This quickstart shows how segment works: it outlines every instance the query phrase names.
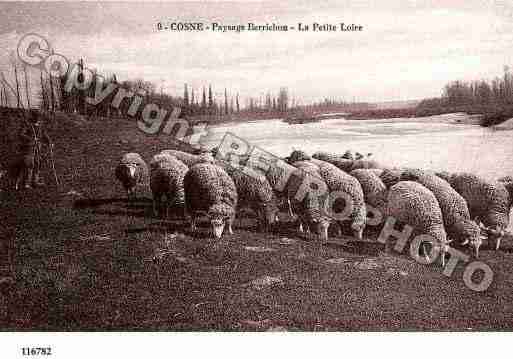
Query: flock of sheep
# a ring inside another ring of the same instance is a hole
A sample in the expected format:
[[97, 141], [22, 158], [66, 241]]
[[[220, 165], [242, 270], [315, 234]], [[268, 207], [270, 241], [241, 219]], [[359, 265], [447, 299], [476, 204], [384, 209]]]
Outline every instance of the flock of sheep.
[[[308, 231], [327, 241], [329, 226], [334, 225], [340, 231], [348, 227], [357, 239], [362, 239], [364, 228], [371, 223], [370, 218], [378, 216], [381, 225], [388, 216], [401, 223], [411, 226], [415, 235], [430, 235], [442, 250], [446, 251], [449, 244], [472, 249], [477, 258], [482, 241], [486, 238], [494, 244], [495, 249], [499, 249], [501, 238], [512, 235], [505, 231], [509, 223], [509, 214], [513, 199], [513, 177], [505, 177], [493, 182], [469, 173], [436, 172], [412, 168], [384, 168], [377, 163], [360, 155], [355, 159], [349, 151], [342, 155], [318, 152], [311, 156], [297, 149], [287, 157], [265, 167], [253, 166], [249, 157], [243, 158], [237, 164], [245, 166], [243, 170], [216, 150], [197, 155], [175, 150], [165, 150], [153, 156], [148, 167], [142, 157], [136, 153], [128, 153], [123, 156], [115, 171], [116, 176], [127, 191], [129, 199], [135, 197], [135, 187], [149, 183], [153, 197], [153, 208], [155, 215], [167, 215], [171, 207], [184, 217], [189, 216], [192, 230], [196, 230], [197, 219], [206, 213], [214, 238], [220, 238], [226, 226], [229, 233], [233, 233], [232, 224], [237, 213], [242, 208], [250, 208], [257, 215], [259, 228], [267, 229], [279, 220], [278, 213], [280, 208], [286, 208], [291, 216], [297, 217], [298, 231]], [[305, 190], [305, 184], [315, 183], [327, 191]], [[342, 194], [343, 201], [330, 202], [330, 193]], [[330, 215], [344, 210], [350, 208], [343, 218]], [[331, 212], [326, 210], [327, 202], [331, 207]]]

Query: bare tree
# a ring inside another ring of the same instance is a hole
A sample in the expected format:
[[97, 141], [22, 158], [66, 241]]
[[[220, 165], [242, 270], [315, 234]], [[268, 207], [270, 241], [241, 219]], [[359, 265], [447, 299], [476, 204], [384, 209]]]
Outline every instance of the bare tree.
[[45, 110], [48, 109], [48, 101], [45, 89], [43, 76], [43, 72], [41, 69], [40, 76], [41, 91], [41, 95], [42, 103], [41, 108]]
[[25, 90], [27, 101], [27, 108], [31, 108], [30, 99], [30, 94], [29, 87], [30, 89], [28, 78], [27, 70], [27, 66], [25, 65], [23, 65], [24, 76], [25, 86]]
[[228, 103], [227, 89], [225, 88], [224, 94], [225, 102], [224, 106], [225, 114], [226, 115], [228, 115], [229, 112]]
[[50, 97], [51, 103], [50, 109], [53, 113], [55, 110], [55, 102], [54, 95], [53, 80], [51, 74], [49, 74], [50, 93]]
[[3, 72], [2, 75], [2, 79], [1, 84], [2, 82], [2, 87], [1, 91], [3, 92], [3, 97], [6, 108], [7, 107], [9, 106], [8, 95], [7, 91], [6, 90], [5, 84], [3, 80]]
[[17, 70], [17, 60], [16, 55], [12, 52], [10, 57], [11, 63], [14, 69], [15, 80], [16, 84], [16, 90], [17, 104], [17, 108], [20, 108], [20, 95], [19, 82]]

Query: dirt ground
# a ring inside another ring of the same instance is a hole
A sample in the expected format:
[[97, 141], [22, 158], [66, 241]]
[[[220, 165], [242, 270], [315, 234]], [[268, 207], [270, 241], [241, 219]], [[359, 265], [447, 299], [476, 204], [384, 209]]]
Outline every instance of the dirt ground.
[[[15, 192], [4, 187], [1, 193], [2, 245], [4, 249], [0, 270], [0, 330], [30, 330], [75, 331], [80, 330], [249, 331], [472, 330], [511, 330], [513, 322], [513, 257], [511, 243], [505, 243], [499, 252], [483, 248], [480, 258], [492, 268], [495, 280], [487, 291], [479, 293], [466, 288], [462, 279], [463, 266], [458, 266], [451, 278], [444, 276], [441, 267], [420, 265], [404, 254], [388, 253], [367, 233], [367, 241], [359, 244], [349, 238], [335, 238], [322, 246], [313, 238], [298, 236], [287, 221], [272, 233], [259, 233], [254, 230], [254, 219], [245, 216], [236, 221], [234, 235], [225, 235], [221, 241], [210, 240], [204, 222], [199, 233], [192, 236], [185, 221], [175, 218], [164, 220], [151, 216], [150, 193], [146, 190], [137, 202], [129, 204], [121, 187], [114, 179], [114, 168], [123, 152], [137, 151], [147, 160], [157, 151], [175, 146], [166, 136], [148, 136], [138, 130], [134, 123], [127, 120], [63, 121], [50, 126], [55, 143], [56, 169], [62, 185], [57, 187], [47, 167], [44, 172], [48, 187]], [[6, 138], [12, 137], [13, 128], [4, 112], [2, 119], [2, 157], [6, 159], [13, 150]]]

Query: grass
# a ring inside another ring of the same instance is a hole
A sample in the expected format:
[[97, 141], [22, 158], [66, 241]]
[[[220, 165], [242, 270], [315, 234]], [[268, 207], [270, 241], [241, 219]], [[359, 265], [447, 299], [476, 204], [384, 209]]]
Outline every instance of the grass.
[[[245, 217], [236, 222], [234, 235], [225, 235], [220, 242], [210, 240], [205, 222], [198, 233], [191, 234], [185, 221], [175, 218], [165, 220], [152, 217], [149, 190], [142, 191], [138, 202], [128, 203], [120, 186], [114, 180], [113, 171], [119, 157], [126, 151], [138, 151], [146, 159], [159, 150], [175, 146], [169, 138], [148, 136], [138, 131], [134, 123], [127, 120], [105, 120], [83, 123], [69, 119], [51, 126], [51, 135], [55, 142], [56, 167], [62, 183], [60, 188], [56, 187], [47, 168], [44, 173], [48, 187], [17, 192], [5, 189], [1, 193], [1, 234], [3, 249], [1, 276], [12, 276], [13, 281], [0, 281], [0, 329], [5, 330], [28, 331], [140, 330], [169, 331], [221, 331], [307, 330], [311, 331], [362, 330], [510, 330], [513, 322], [512, 299], [513, 265], [511, 243], [505, 243], [502, 251], [483, 250], [481, 256], [495, 272], [494, 284], [484, 293], [476, 293], [466, 288], [461, 279], [463, 267], [459, 266], [451, 278], [445, 277], [438, 266], [421, 266], [405, 255], [386, 253], [375, 241], [376, 232], [368, 232], [366, 243], [355, 243], [349, 238], [336, 238], [321, 247], [313, 238], [296, 235], [291, 223], [286, 223], [272, 233], [254, 232], [254, 218]], [[3, 158], [12, 150], [5, 139], [2, 143]], [[3, 126], [12, 129], [16, 126], [4, 117]]]

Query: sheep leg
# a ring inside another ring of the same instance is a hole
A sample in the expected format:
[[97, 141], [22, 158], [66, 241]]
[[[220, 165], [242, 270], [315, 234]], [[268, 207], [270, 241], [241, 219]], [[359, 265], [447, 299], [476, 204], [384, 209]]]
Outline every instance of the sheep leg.
[[288, 210], [290, 217], [292, 217], [293, 219], [294, 215], [292, 210], [292, 206], [291, 203], [290, 198], [287, 197], [287, 202]]
[[196, 218], [195, 214], [191, 214], [191, 231], [194, 232], [197, 230], [196, 223]]
[[158, 208], [157, 208], [160, 201], [160, 196], [156, 194], [154, 194], [153, 197], [153, 210], [154, 216], [156, 216], [157, 217], [159, 213]]
[[171, 203], [170, 202], [168, 199], [167, 195], [166, 197], [165, 208], [165, 209], [164, 213], [165, 212], [164, 216], [165, 214], [165, 219], [168, 219], [169, 217], [169, 208]]
[[24, 184], [25, 188], [29, 188], [31, 187], [31, 183], [32, 179], [33, 171], [32, 167], [27, 167], [25, 173], [24, 180]]
[[23, 183], [25, 173], [25, 169], [24, 168], [20, 168], [18, 172], [16, 178], [15, 186], [15, 190], [19, 190], [20, 185], [24, 184]]
[[229, 217], [228, 222], [228, 232], [229, 234], [233, 234], [232, 223], [235, 217], [235, 215], [233, 215]]

